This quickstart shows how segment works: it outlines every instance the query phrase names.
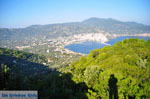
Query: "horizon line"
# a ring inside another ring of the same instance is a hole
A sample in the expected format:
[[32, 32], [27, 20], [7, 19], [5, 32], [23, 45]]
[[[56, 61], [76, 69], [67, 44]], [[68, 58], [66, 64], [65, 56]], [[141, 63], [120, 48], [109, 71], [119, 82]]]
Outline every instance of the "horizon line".
[[150, 23], [149, 25], [142, 23], [134, 21], [124, 21], [113, 18], [106, 18], [94, 17], [90, 17], [81, 21], [76, 21], [72, 22], [74, 21], [66, 22], [58, 22], [54, 23], [42, 24], [32, 24], [27, 26], [21, 27], [11, 27], [13, 28], [9, 27], [0, 27], [0, 29], [20, 29], [27, 28], [31, 26], [37, 25], [41, 26], [48, 25], [53, 25], [62, 24], [75, 23], [80, 23], [86, 20], [93, 19], [91, 18], [104, 19], [110, 19], [122, 22], [133, 22], [139, 24], [145, 25], [146, 26], [150, 26]]

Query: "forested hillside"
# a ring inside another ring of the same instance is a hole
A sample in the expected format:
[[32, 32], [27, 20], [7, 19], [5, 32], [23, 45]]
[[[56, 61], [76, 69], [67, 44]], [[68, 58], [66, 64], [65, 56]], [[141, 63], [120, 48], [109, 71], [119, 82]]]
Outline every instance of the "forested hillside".
[[146, 42], [144, 40], [134, 39], [127, 39], [125, 40], [117, 43], [111, 47], [109, 46], [105, 47], [102, 49], [93, 50], [87, 57], [81, 57], [79, 61], [74, 63], [69, 67], [68, 68], [68, 72], [69, 72], [73, 75], [73, 79], [76, 83], [85, 82], [89, 89], [87, 94], [88, 98], [95, 99], [101, 99], [99, 98], [105, 99], [109, 99], [107, 98], [113, 99], [113, 97], [121, 99], [125, 98], [128, 99], [136, 99], [141, 99], [145, 98], [149, 99], [150, 97], [150, 45], [150, 40]]
[[6, 49], [0, 48], [0, 64], [4, 64], [8, 66], [14, 74], [15, 72], [16, 74], [16, 70], [20, 72], [22, 75], [26, 75], [45, 74], [51, 71], [49, 67], [44, 65], [43, 63], [48, 64], [47, 58], [43, 55], [41, 54], [37, 55], [39, 54], [34, 54], [23, 52], [16, 50]]
[[[146, 41], [137, 39], [127, 39], [117, 43], [112, 46], [107, 46], [102, 49], [93, 50], [88, 56], [83, 56], [78, 61], [73, 63], [69, 66], [58, 71], [49, 72], [45, 75], [33, 75], [23, 76], [18, 72], [14, 75], [13, 69], [10, 65], [2, 61], [8, 61], [1, 57], [0, 78], [0, 90], [38, 90], [40, 99], [58, 99], [62, 98], [69, 99], [116, 99], [149, 99], [150, 97], [150, 44], [150, 40]], [[0, 54], [6, 57], [8, 53], [4, 53], [2, 48]], [[22, 59], [29, 60], [30, 58], [27, 53], [28, 58], [20, 57], [19, 55], [15, 55]], [[32, 67], [32, 64], [26, 65]], [[13, 58], [15, 56], [11, 54]], [[36, 62], [31, 61], [36, 64]], [[21, 63], [20, 66], [21, 68]], [[19, 69], [19, 64], [18, 67]]]

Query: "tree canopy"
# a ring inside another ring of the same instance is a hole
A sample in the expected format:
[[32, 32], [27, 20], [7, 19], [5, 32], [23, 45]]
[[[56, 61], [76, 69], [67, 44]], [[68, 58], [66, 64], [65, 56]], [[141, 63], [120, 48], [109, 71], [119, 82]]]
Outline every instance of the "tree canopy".
[[[150, 39], [146, 42], [145, 40], [133, 39], [126, 39], [126, 40], [119, 42], [118, 42], [112, 46], [107, 46], [102, 49], [98, 49], [91, 51], [91, 53], [86, 57], [81, 57], [79, 61], [74, 63], [69, 67], [67, 68], [69, 72], [73, 75], [73, 79], [76, 83], [85, 82], [89, 89], [87, 94], [89, 98], [100, 98], [107, 99], [111, 96], [116, 98], [119, 97], [119, 99], [126, 98], [126, 99], [131, 98], [138, 98], [136, 99], [143, 98], [150, 98], [150, 46]], [[110, 81], [112, 78], [112, 82]]]

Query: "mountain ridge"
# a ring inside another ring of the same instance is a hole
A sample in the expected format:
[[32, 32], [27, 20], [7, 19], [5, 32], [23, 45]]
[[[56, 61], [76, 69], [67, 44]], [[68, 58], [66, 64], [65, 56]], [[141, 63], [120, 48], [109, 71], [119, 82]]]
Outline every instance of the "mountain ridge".
[[86, 21], [95, 19], [100, 20], [111, 20], [120, 22], [129, 23], [140, 24], [141, 25], [150, 27], [150, 25], [146, 25], [138, 22], [132, 21], [120, 21], [116, 19], [110, 18], [99, 18], [95, 17], [91, 17], [89, 18], [79, 22], [69, 22], [59, 23], [45, 24], [44, 25], [38, 24], [30, 25], [24, 28], [26, 28], [34, 26], [44, 26], [55, 25], [68, 24], [73, 24], [76, 23], [74, 24], [82, 23]]
[[125, 23], [130, 23], [139, 24], [150, 27], [150, 25], [146, 25], [142, 23], [134, 21], [123, 21], [111, 18], [101, 18], [95, 17], [92, 17], [88, 18], [82, 21], [76, 22], [67, 22], [57, 23], [45, 24], [41, 25], [43, 24], [35, 24], [29, 25], [25, 27], [21, 28], [6, 28], [8, 27], [4, 28], [5, 27], [1, 28], [0, 29], [21, 29], [28, 28], [34, 26], [42, 26], [55, 25], [67, 24], [74, 23], [82, 23], [82, 22], [95, 19], [100, 20], [111, 20]]
[[27, 28], [31, 26], [42, 26], [55, 25], [68, 24], [72, 23], [70, 24], [74, 23], [72, 24], [77, 23], [81, 23], [92, 19], [93, 21], [93, 19], [102, 20], [111, 20], [120, 22], [129, 23], [140, 24], [145, 26], [149, 26], [150, 28], [150, 25], [146, 25], [135, 21], [123, 21], [111, 18], [101, 18], [95, 17], [91, 17], [82, 21], [76, 22], [70, 22], [58, 23], [44, 24], [45, 25], [38, 24], [30, 25], [26, 27], [23, 28]]
[[[0, 32], [6, 29], [9, 30], [28, 29], [36, 29], [41, 28], [39, 29], [45, 28], [43, 29], [48, 28], [49, 28], [57, 26], [65, 26], [69, 27], [69, 25], [74, 26], [78, 25], [79, 26], [88, 26], [96, 28], [95, 27], [95, 26], [99, 28], [104, 27], [106, 27], [107, 24], [108, 26], [111, 25], [113, 26], [117, 24], [119, 25], [127, 27], [127, 25], [129, 25], [133, 27], [134, 25], [134, 28], [141, 27], [139, 28], [143, 28], [149, 31], [147, 32], [150, 32], [150, 26], [139, 23], [132, 21], [127, 21], [125, 22], [121, 21], [111, 18], [106, 18], [108, 19], [100, 18], [92, 17], [87, 19], [86, 19], [80, 22], [75, 22], [61, 23], [47, 24], [43, 25], [37, 24], [28, 26], [24, 28], [0, 28]], [[104, 29], [105, 32], [106, 28], [105, 28], [101, 28]], [[108, 32], [109, 34], [109, 31]]]
[[9, 28], [3, 29], [5, 28], [0, 28], [0, 36], [1, 34], [0, 40], [1, 44], [10, 41], [8, 42], [12, 42], [16, 43], [13, 41], [22, 42], [27, 39], [28, 39], [28, 41], [34, 38], [36, 38], [38, 39], [45, 36], [46, 37], [50, 39], [61, 37], [66, 37], [71, 36], [77, 34], [87, 34], [91, 33], [93, 34], [97, 33], [108, 34], [120, 34], [118, 35], [127, 34], [137, 34], [150, 33], [150, 26], [147, 26], [139, 23], [133, 22], [124, 22], [116, 20], [111, 18], [106, 19], [91, 17], [93, 18], [90, 18], [80, 22], [61, 23], [54, 24], [40, 25], [32, 25], [25, 28], [16, 28], [18, 29], [13, 28]]

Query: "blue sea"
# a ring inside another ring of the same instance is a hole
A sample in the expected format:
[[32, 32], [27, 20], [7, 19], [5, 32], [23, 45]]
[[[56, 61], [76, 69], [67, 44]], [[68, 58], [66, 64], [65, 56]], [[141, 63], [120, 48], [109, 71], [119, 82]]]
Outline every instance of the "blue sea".
[[[89, 54], [91, 50], [98, 49], [99, 48], [103, 48], [104, 46], [108, 46], [107, 45], [97, 42], [89, 41], [87, 41], [82, 43], [76, 44], [72, 44], [65, 46], [65, 48], [75, 52], [86, 54]], [[149, 38], [150, 40], [150, 37], [136, 36], [120, 36], [122, 37], [118, 37], [110, 40], [111, 41], [105, 42], [108, 44], [112, 45], [116, 43], [117, 41], [121, 41], [126, 39], [129, 38], [127, 39], [131, 38], [134, 38], [145, 39], [146, 42]]]

